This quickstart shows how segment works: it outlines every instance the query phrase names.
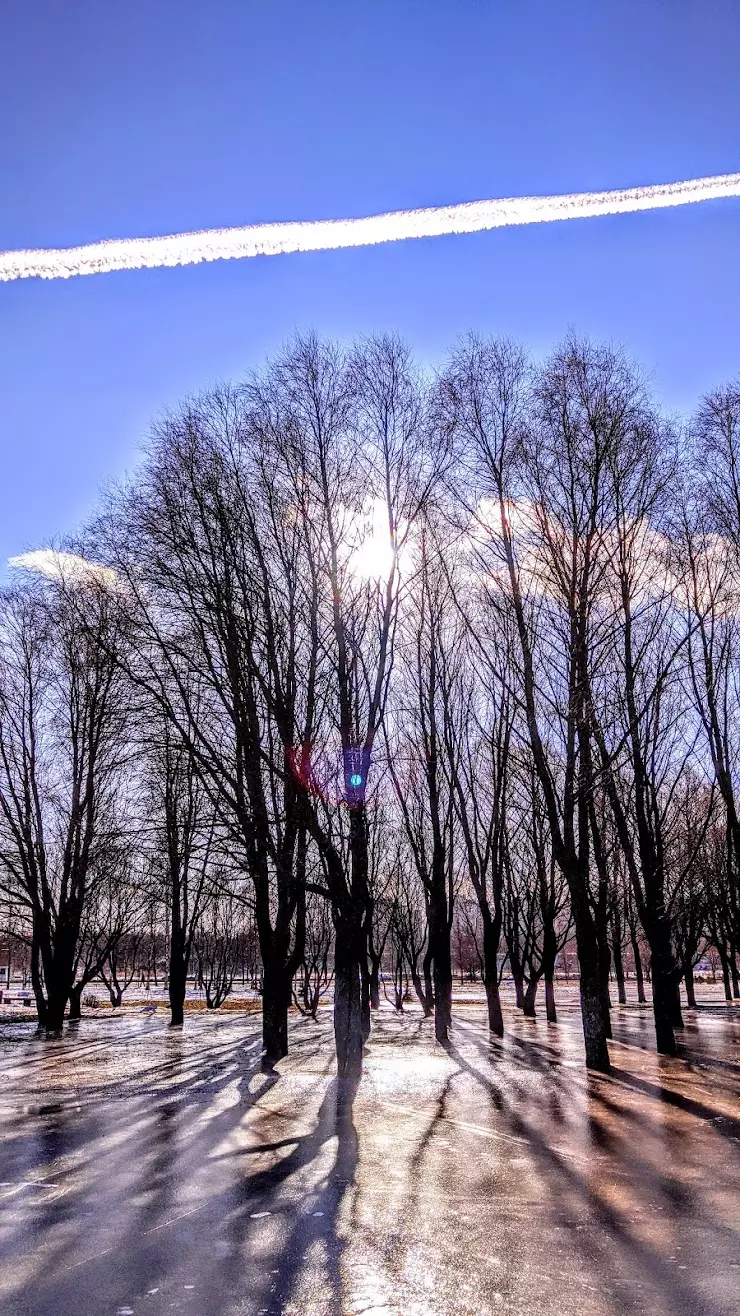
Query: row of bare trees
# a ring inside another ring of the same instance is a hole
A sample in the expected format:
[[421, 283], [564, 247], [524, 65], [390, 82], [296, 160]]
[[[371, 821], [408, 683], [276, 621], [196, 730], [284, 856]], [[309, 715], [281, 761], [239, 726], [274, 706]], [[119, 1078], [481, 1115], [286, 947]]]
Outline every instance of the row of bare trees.
[[675, 1052], [682, 978], [692, 1003], [694, 967], [708, 943], [717, 948], [726, 981], [736, 983], [740, 929], [737, 642], [740, 619], [740, 390], [727, 388], [706, 399], [684, 427], [660, 414], [636, 369], [618, 352], [572, 338], [538, 366], [509, 341], [466, 339], [434, 377], [420, 373], [404, 344], [385, 336], [343, 349], [308, 336], [238, 387], [221, 387], [183, 406], [156, 426], [135, 479], [114, 493], [75, 551], [29, 555], [35, 573], [5, 591], [0, 629], [0, 876], [6, 916], [24, 924], [41, 1022], [53, 1031], [93, 976], [114, 975], [116, 948], [153, 901], [167, 914], [171, 1019], [182, 1023], [186, 979], [195, 962], [212, 1004], [229, 991], [233, 942], [248, 913], [259, 941], [266, 1064], [287, 1054], [290, 1003], [312, 1014], [331, 982], [339, 1073], [356, 1078], [382, 986], [399, 1006], [413, 989], [444, 1044], [452, 1023], [452, 929], [464, 917], [477, 946], [492, 1033], [504, 1030], [499, 989], [505, 959], [527, 1014], [543, 982], [548, 1018], [555, 1020], [554, 967], [569, 937], [575, 938], [587, 1064], [607, 1069], [612, 973], [622, 996], [627, 955], [641, 977], [646, 947], [659, 1051]]

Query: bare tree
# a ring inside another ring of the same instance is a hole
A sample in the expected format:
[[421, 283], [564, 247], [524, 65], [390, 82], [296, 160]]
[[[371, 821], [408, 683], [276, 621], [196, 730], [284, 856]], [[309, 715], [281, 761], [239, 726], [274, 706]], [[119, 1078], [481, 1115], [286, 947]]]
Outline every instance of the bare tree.
[[[126, 749], [126, 702], [116, 657], [125, 640], [107, 590], [90, 576], [69, 581], [66, 589], [58, 572], [55, 581], [33, 583], [4, 592], [0, 605], [0, 871], [4, 886], [24, 909], [30, 926], [32, 979], [40, 1023], [50, 1032], [60, 1031], [87, 933], [86, 921], [101, 885], [108, 879], [113, 855], [119, 852], [123, 822], [119, 788]], [[87, 617], [85, 629], [76, 624], [80, 609]], [[76, 593], [74, 608], [68, 593]]]
[[[588, 803], [594, 777], [589, 702], [588, 667], [593, 634], [595, 593], [602, 569], [597, 548], [602, 534], [603, 473], [610, 426], [591, 396], [589, 365], [577, 344], [566, 344], [540, 375], [533, 390], [531, 373], [521, 352], [507, 342], [470, 339], [457, 349], [442, 379], [441, 400], [449, 428], [458, 436], [462, 472], [458, 497], [473, 520], [476, 554], [490, 583], [490, 604], [510, 610], [518, 643], [519, 689], [529, 744], [546, 807], [553, 854], [568, 884], [579, 956], [581, 1000], [587, 1064], [596, 1070], [608, 1070], [607, 1023], [603, 1013], [600, 954], [590, 897], [590, 840]], [[596, 359], [592, 364], [597, 375], [603, 364]]]

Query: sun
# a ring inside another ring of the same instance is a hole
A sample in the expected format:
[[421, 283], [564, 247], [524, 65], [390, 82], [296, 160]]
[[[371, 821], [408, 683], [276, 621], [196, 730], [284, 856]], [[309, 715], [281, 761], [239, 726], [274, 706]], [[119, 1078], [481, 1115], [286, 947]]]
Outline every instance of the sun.
[[351, 575], [360, 581], [387, 580], [393, 568], [395, 555], [388, 524], [388, 509], [385, 500], [378, 498], [368, 500], [359, 513], [352, 519], [348, 539], [347, 565]]

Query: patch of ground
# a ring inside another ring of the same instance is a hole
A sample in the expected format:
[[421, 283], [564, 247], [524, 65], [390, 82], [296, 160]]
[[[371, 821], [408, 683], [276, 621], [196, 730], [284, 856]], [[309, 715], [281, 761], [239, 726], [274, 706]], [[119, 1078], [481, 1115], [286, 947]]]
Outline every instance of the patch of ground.
[[273, 1077], [260, 1073], [258, 1020], [247, 1015], [189, 1016], [183, 1030], [168, 1030], [164, 1014], [87, 1018], [53, 1042], [37, 1038], [28, 1022], [0, 1025], [0, 1304], [4, 1316], [112, 1316], [185, 1312], [195, 1316], [453, 1316], [479, 1316], [492, 1312], [610, 1316], [627, 1313], [735, 1316], [740, 1299], [740, 1011], [713, 999], [688, 1016], [679, 1059], [656, 1057], [650, 1007], [615, 1007], [612, 1075], [600, 1078], [585, 1072], [575, 989], [562, 987], [559, 1024], [524, 1020], [507, 1001], [504, 1042], [490, 1042], [475, 989], [457, 1001], [453, 1043], [447, 1052], [434, 1044], [431, 1024], [413, 1010], [400, 1020], [384, 1007], [376, 1020], [357, 1097], [351, 1107], [336, 1098], [329, 1016], [291, 1022], [291, 1053]]

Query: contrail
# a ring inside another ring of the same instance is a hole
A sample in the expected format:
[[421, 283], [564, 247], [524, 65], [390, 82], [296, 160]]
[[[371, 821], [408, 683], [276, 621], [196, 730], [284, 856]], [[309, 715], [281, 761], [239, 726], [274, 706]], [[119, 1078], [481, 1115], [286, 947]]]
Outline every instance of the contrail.
[[495, 199], [430, 208], [396, 211], [366, 217], [335, 220], [284, 222], [197, 231], [160, 237], [106, 240], [72, 248], [15, 250], [0, 253], [0, 282], [33, 277], [51, 279], [135, 269], [193, 264], [199, 262], [363, 246], [415, 238], [484, 231], [501, 227], [575, 219], [676, 206], [740, 195], [740, 172], [673, 183], [602, 192]]

